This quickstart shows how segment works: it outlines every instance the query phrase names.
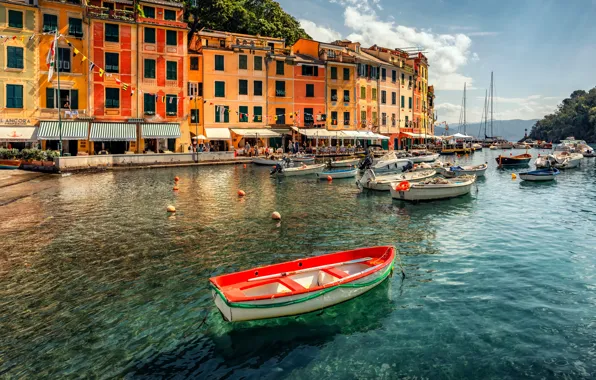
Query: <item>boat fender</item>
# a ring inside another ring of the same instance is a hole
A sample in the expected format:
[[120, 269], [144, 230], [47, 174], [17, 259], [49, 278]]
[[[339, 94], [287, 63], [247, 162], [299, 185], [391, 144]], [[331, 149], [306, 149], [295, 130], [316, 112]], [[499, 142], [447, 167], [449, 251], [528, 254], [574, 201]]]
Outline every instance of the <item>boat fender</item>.
[[178, 191], [179, 190], [178, 186], [174, 186], [173, 189], [173, 191]]
[[409, 181], [401, 181], [396, 187], [396, 191], [409, 191], [410, 187], [410, 185]]
[[167, 205], [167, 212], [172, 213], [174, 213], [176, 210], [174, 206], [173, 205], [169, 205], [168, 207]]
[[272, 213], [272, 219], [275, 220], [281, 220], [281, 216], [279, 212], [276, 211]]

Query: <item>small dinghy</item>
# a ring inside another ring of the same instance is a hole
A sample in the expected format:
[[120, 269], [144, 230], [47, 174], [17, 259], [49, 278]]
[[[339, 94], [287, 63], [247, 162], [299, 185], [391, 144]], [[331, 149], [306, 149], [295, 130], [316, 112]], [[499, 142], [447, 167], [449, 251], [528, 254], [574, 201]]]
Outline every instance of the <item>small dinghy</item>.
[[269, 158], [258, 157], [254, 157], [253, 159], [252, 157], [252, 163], [257, 165], [272, 166], [279, 164], [283, 162], [283, 159], [277, 159], [273, 157]]
[[530, 161], [533, 155], [525, 153], [527, 154], [523, 154], [514, 156], [504, 156], [500, 155], [495, 158], [497, 163], [499, 164], [499, 167], [510, 166], [527, 165]]
[[331, 167], [351, 167], [356, 165], [360, 162], [360, 158], [355, 158], [351, 159], [341, 160], [335, 161], [331, 161], [330, 164]]
[[554, 163], [554, 167], [560, 169], [570, 169], [579, 167], [581, 162], [584, 157], [581, 153], [563, 152], [559, 154], [554, 154], [555, 161]]
[[417, 155], [413, 155], [407, 158], [415, 164], [425, 162], [433, 162], [435, 161], [439, 158], [440, 154], [436, 153], [437, 154], [427, 153], [428, 154]]
[[352, 178], [356, 176], [358, 172], [358, 168], [354, 168], [350, 169], [328, 170], [318, 173], [317, 172], [317, 176], [322, 180], [329, 179], [329, 177], [333, 179], [350, 178]]
[[462, 176], [453, 179], [435, 178], [429, 179], [419, 183], [411, 183], [407, 181], [393, 183], [390, 189], [392, 198], [409, 201], [420, 201], [446, 199], [457, 197], [470, 193], [472, 186], [476, 180], [476, 176]]
[[325, 168], [324, 164], [307, 165], [303, 164], [299, 166], [295, 167], [286, 168], [279, 164], [278, 164], [271, 170], [270, 174], [272, 175], [285, 177], [294, 176], [310, 175], [322, 172]]
[[388, 172], [400, 172], [405, 171], [411, 169], [413, 166], [412, 160], [411, 162], [409, 158], [398, 158], [395, 153], [390, 153], [378, 159], [371, 160], [370, 156], [367, 156], [364, 161], [360, 164], [359, 169], [362, 170], [371, 169], [375, 171], [375, 173]]
[[436, 170], [428, 170], [405, 173], [397, 174], [393, 174], [378, 176], [372, 170], [368, 169], [360, 179], [356, 183], [359, 187], [371, 190], [384, 191], [389, 191], [393, 183], [397, 182], [406, 181], [412, 182], [421, 181], [432, 177], [436, 174]]
[[392, 274], [396, 250], [390, 246], [382, 246], [335, 253], [256, 268], [240, 272], [210, 278], [213, 298], [224, 319], [228, 321], [246, 321], [297, 315], [329, 307], [356, 297], [372, 289]]
[[441, 174], [448, 178], [452, 178], [457, 177], [463, 175], [474, 175], [478, 177], [484, 176], [488, 166], [487, 164], [480, 164], [482, 165], [468, 166], [452, 166], [448, 168], [445, 168]]
[[560, 174], [560, 171], [556, 168], [550, 168], [548, 169], [544, 169], [532, 171], [521, 173], [519, 175], [522, 180], [529, 181], [550, 181], [555, 179], [555, 176]]
[[315, 156], [313, 155], [309, 155], [303, 154], [305, 155], [299, 154], [298, 154], [291, 157], [292, 161], [296, 162], [307, 163], [314, 163], [315, 161]]

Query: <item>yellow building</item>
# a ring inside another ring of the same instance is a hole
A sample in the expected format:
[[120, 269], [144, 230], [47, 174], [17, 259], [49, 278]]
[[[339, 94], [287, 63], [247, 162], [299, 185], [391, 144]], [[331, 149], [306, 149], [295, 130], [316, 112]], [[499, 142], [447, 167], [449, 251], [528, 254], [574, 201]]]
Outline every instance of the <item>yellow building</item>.
[[[88, 55], [88, 26], [83, 19], [83, 8], [80, 2], [75, 1], [67, 2], [59, 2], [48, 0], [39, 0], [40, 21], [38, 33], [51, 33], [39, 36], [39, 54], [38, 59], [39, 75], [38, 79], [40, 114], [40, 125], [39, 136], [43, 149], [59, 149], [59, 139], [62, 134], [64, 152], [73, 155], [81, 153], [89, 153], [88, 130], [89, 126], [88, 89], [88, 63], [80, 63], [82, 55]], [[55, 50], [57, 65], [50, 82], [48, 75], [49, 68], [46, 59], [55, 37], [52, 33], [57, 31], [65, 37], [59, 38]], [[60, 82], [58, 90], [58, 70]], [[59, 118], [63, 123], [58, 123]]]
[[35, 4], [28, 1], [2, 1], [0, 5], [0, 35], [2, 39], [0, 43], [0, 101], [0, 144], [8, 146], [22, 148], [25, 143], [30, 143], [36, 139], [35, 135], [39, 112], [39, 92], [37, 80], [38, 76], [39, 39], [33, 35], [37, 31], [40, 22], [38, 12]]

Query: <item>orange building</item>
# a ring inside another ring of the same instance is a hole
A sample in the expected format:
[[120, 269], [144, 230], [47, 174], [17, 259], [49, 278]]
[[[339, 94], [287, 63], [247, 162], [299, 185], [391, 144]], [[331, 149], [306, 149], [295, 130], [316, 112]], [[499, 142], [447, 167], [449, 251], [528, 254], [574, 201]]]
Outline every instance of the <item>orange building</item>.
[[[296, 64], [293, 68], [294, 72], [294, 104], [293, 111], [295, 115], [295, 121], [294, 125], [307, 128], [318, 127], [325, 127], [325, 117], [326, 113], [325, 100], [325, 67], [324, 62], [306, 54], [296, 54]], [[336, 126], [338, 121], [336, 112], [332, 121]]]
[[[294, 68], [296, 56], [292, 54], [291, 50], [285, 47], [283, 40], [279, 40], [275, 43], [271, 43], [270, 50], [267, 54], [267, 80], [267, 120], [270, 126], [277, 128], [279, 132], [295, 125], [299, 125], [303, 115], [297, 114], [294, 110], [294, 92], [295, 88], [294, 79]], [[282, 144], [279, 138], [270, 145], [274, 147]], [[293, 140], [298, 140], [295, 134]]]
[[187, 90], [189, 111], [186, 123], [188, 127], [189, 135], [193, 142], [198, 140], [193, 138], [200, 135], [205, 135], [203, 124], [204, 112], [203, 85], [203, 56], [197, 49], [197, 38], [193, 38], [188, 50], [187, 63], [185, 66], [187, 68], [188, 88]]

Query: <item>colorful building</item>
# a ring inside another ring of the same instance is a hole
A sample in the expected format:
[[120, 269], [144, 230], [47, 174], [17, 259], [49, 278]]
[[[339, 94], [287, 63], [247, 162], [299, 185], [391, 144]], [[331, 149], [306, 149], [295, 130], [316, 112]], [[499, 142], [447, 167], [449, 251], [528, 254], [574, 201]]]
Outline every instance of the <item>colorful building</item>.
[[[188, 127], [188, 133], [192, 143], [198, 142], [197, 136], [205, 134], [203, 123], [204, 115], [203, 84], [203, 55], [198, 51], [200, 47], [200, 40], [194, 36], [189, 45], [187, 53], [187, 64], [186, 64], [188, 84], [187, 86], [188, 104], [189, 111], [187, 117], [186, 124]], [[184, 127], [182, 131], [187, 131]]]
[[0, 1], [0, 144], [17, 148], [22, 148], [36, 140], [36, 127], [39, 115], [39, 93], [38, 82], [39, 74], [38, 63], [39, 51], [38, 47], [39, 41], [36, 34], [40, 23], [36, 1]]

